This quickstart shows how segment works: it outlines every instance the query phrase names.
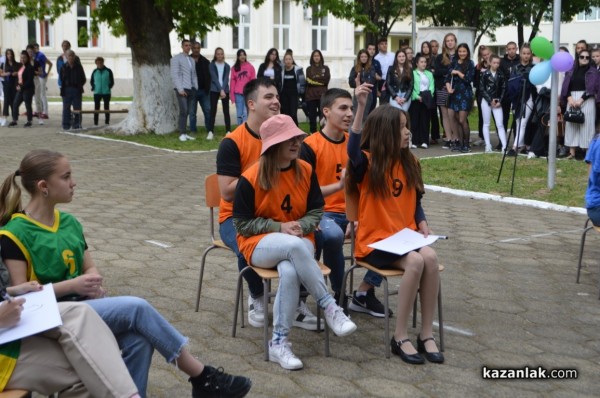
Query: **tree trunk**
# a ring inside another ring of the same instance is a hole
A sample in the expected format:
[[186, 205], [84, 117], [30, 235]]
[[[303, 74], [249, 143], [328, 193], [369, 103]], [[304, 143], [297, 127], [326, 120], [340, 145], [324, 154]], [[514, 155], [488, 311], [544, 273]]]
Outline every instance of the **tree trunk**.
[[133, 83], [133, 101], [128, 116], [115, 129], [125, 134], [129, 134], [153, 132], [157, 134], [166, 134], [176, 130], [177, 123], [178, 107], [175, 94], [170, 76], [170, 62], [171, 54], [169, 34], [173, 28], [171, 12], [157, 6], [153, 0], [119, 0], [119, 6], [132, 53]]

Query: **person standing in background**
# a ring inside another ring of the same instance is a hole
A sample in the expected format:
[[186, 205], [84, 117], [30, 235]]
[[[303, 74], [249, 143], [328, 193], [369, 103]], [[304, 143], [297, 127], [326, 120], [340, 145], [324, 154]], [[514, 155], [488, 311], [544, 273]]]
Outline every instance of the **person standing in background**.
[[211, 140], [214, 138], [213, 129], [214, 123], [211, 119], [211, 105], [210, 100], [211, 78], [209, 67], [210, 63], [207, 58], [201, 55], [201, 43], [195, 41], [192, 45], [192, 49], [191, 58], [195, 61], [195, 65], [198, 87], [196, 91], [194, 104], [190, 113], [190, 129], [191, 133], [197, 133], [197, 108], [199, 102], [204, 116], [204, 121], [207, 132], [206, 140]]
[[[48, 119], [47, 83], [47, 78], [51, 71], [54, 64], [39, 50], [39, 44], [35, 43], [33, 46], [35, 56], [35, 60], [40, 64], [40, 72], [37, 79], [35, 79], [36, 86], [35, 87], [35, 99], [38, 119]], [[46, 72], [46, 66], [48, 66], [48, 70]]]
[[210, 103], [211, 114], [210, 118], [211, 122], [211, 127], [210, 131], [214, 131], [214, 127], [216, 118], [217, 105], [219, 100], [221, 101], [227, 135], [231, 132], [231, 122], [229, 110], [229, 99], [230, 86], [229, 88], [230, 65], [225, 60], [224, 51], [221, 47], [217, 47], [215, 50], [213, 59], [209, 66], [209, 70], [211, 75], [211, 90], [210, 94], [211, 104]]
[[322, 110], [320, 107], [321, 96], [327, 91], [329, 82], [331, 77], [329, 67], [325, 65], [323, 56], [320, 50], [316, 49], [311, 53], [310, 60], [310, 65], [307, 69], [306, 74], [306, 82], [307, 82], [304, 99], [307, 104], [309, 122], [311, 134], [317, 130], [317, 117], [321, 120], [322, 114]]
[[194, 109], [194, 104], [196, 101], [196, 91], [198, 87], [198, 81], [194, 61], [189, 55], [191, 44], [190, 40], [184, 39], [181, 44], [183, 52], [171, 58], [170, 65], [171, 73], [171, 77], [176, 94], [179, 106], [179, 130], [180, 134], [179, 141], [195, 140], [195, 138], [190, 136], [186, 133], [186, 123], [189, 114], [191, 120], [191, 114]]
[[381, 105], [389, 103], [390, 95], [389, 91], [386, 89], [385, 84], [388, 70], [393, 64], [395, 60], [394, 52], [388, 52], [388, 43], [387, 38], [379, 38], [377, 45], [379, 50], [375, 58], [380, 64], [381, 69], [382, 73], [381, 76], [381, 80], [379, 83], [380, 99], [379, 104]]
[[[94, 96], [94, 108], [96, 111], [100, 109], [100, 101], [104, 101], [104, 110], [110, 110], [111, 90], [114, 85], [114, 78], [112, 70], [104, 66], [104, 57], [97, 57], [95, 61], [97, 68], [92, 73], [90, 80], [91, 86]], [[106, 112], [105, 115], [105, 124], [109, 126], [110, 118], [110, 113]], [[99, 117], [99, 113], [94, 113], [94, 125], [98, 126]]]
[[[62, 127], [66, 130], [73, 129], [81, 129], [81, 113], [76, 113], [72, 120], [71, 107], [75, 110], [81, 110], [83, 89], [86, 82], [86, 76], [82, 66], [80, 63], [75, 62], [75, 53], [71, 50], [67, 50], [67, 63], [61, 68], [61, 78], [62, 82], [61, 93], [63, 100]], [[73, 119], [73, 124], [70, 123]]]
[[239, 49], [236, 55], [236, 61], [232, 69], [230, 83], [231, 101], [235, 103], [237, 116], [237, 125], [239, 126], [246, 122], [248, 116], [246, 102], [243, 94], [245, 85], [256, 77], [256, 72], [252, 64], [247, 61], [247, 56], [245, 50]]

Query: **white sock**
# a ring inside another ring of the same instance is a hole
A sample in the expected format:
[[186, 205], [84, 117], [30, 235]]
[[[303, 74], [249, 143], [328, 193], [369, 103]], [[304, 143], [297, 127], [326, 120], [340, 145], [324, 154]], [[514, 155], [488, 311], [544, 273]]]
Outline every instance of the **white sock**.
[[359, 297], [365, 296], [367, 295], [367, 291], [356, 291], [356, 296]]

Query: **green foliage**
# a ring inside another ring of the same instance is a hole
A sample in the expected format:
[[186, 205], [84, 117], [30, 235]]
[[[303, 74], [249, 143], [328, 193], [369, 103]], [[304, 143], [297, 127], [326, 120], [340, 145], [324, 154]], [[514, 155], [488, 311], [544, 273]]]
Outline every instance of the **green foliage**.
[[86, 28], [82, 26], [79, 30], [78, 33], [78, 47], [86, 47], [88, 46], [89, 36], [88, 32]]

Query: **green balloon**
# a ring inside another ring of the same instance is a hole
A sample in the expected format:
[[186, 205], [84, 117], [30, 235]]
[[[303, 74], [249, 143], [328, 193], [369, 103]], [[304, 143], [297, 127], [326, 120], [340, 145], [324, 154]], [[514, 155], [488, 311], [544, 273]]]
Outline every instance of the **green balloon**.
[[551, 58], [554, 53], [554, 49], [552, 43], [547, 39], [540, 36], [536, 36], [531, 42], [531, 49], [534, 54], [535, 55], [543, 59], [548, 60]]

